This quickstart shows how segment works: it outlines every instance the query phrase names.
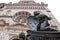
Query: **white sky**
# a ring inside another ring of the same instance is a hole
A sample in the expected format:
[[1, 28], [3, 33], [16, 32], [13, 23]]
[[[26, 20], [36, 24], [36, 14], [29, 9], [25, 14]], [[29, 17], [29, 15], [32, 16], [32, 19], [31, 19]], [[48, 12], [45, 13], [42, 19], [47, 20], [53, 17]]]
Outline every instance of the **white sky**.
[[[60, 0], [34, 0], [34, 1], [39, 3], [42, 2], [47, 3], [48, 4], [48, 8], [52, 11], [53, 14], [60, 23], [60, 10], [59, 12], [60, 8]], [[0, 0], [0, 3], [7, 3], [11, 2], [15, 3], [21, 1], [19, 0]]]

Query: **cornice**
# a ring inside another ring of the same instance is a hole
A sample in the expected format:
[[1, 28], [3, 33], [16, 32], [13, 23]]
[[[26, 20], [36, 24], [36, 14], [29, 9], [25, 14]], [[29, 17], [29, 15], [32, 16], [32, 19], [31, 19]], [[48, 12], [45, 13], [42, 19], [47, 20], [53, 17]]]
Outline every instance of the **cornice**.
[[1, 19], [2, 17], [5, 18], [12, 18], [12, 16], [0, 16]]

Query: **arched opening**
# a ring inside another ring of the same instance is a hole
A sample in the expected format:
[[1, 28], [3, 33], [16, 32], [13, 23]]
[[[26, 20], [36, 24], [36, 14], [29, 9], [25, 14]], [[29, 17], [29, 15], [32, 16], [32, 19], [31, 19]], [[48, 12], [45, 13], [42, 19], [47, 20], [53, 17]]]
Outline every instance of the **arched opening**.
[[31, 16], [31, 13], [24, 11], [20, 11], [22, 12], [17, 12], [13, 17], [14, 21], [20, 23], [26, 23], [26, 21], [27, 17]]

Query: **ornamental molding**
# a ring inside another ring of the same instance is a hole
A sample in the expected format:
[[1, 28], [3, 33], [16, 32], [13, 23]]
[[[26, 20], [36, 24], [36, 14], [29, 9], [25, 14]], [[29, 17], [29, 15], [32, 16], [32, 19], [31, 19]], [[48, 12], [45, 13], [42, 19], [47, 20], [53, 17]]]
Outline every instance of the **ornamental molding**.
[[12, 16], [0, 16], [0, 18], [12, 18]]
[[46, 9], [46, 8], [42, 6], [43, 7], [37, 7], [39, 6], [35, 7], [31, 6], [32, 7], [26, 6], [28, 7], [20, 6], [11, 6], [9, 7], [4, 8], [7, 9]]
[[17, 3], [13, 3], [13, 5], [11, 1], [9, 4], [6, 4], [6, 8], [4, 9], [45, 9], [46, 6], [47, 8], [48, 4], [46, 4], [43, 2], [40, 3], [42, 4], [37, 3], [33, 1], [21, 1]]
[[27, 25], [21, 24], [13, 24], [15, 25], [10, 25], [6, 28], [9, 30], [22, 30], [20, 31], [24, 30], [25, 31], [29, 29]]

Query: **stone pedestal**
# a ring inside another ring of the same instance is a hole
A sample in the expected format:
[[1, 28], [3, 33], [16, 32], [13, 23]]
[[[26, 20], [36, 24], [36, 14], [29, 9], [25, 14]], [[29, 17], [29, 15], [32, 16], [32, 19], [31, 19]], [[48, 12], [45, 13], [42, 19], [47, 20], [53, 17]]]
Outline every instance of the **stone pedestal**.
[[30, 37], [31, 40], [60, 40], [60, 32], [56, 31], [28, 31], [28, 35], [30, 35], [28, 38]]

